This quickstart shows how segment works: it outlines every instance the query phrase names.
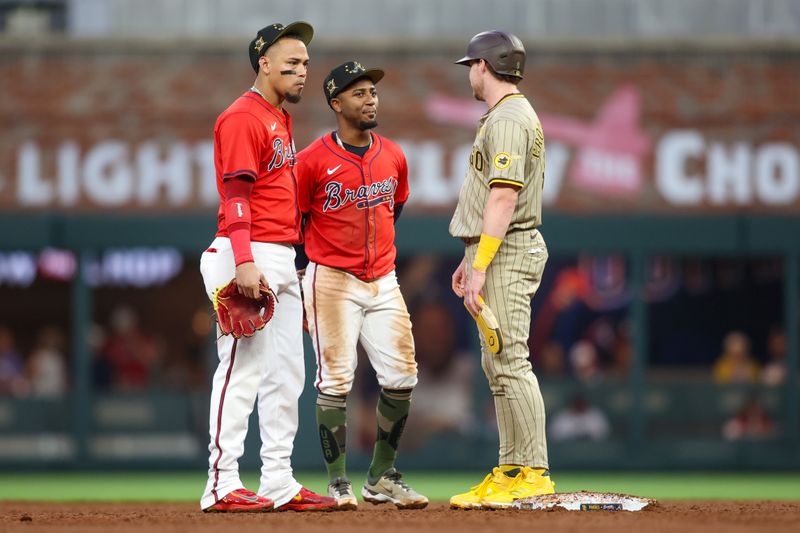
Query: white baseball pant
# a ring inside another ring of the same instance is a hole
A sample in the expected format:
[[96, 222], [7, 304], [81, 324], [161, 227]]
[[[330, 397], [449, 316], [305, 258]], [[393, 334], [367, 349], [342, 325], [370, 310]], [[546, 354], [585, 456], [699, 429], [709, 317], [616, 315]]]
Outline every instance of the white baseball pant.
[[[262, 467], [258, 494], [272, 499], [277, 507], [288, 502], [302, 487], [293, 477], [291, 455], [298, 424], [298, 399], [303, 389], [305, 377], [302, 335], [302, 300], [294, 262], [295, 252], [291, 246], [271, 243], [251, 242], [251, 248], [255, 262], [276, 294], [277, 300], [272, 320], [252, 337], [235, 339], [230, 335], [222, 336], [217, 328], [219, 364], [213, 378], [210, 411], [209, 477], [200, 507], [206, 509], [233, 490], [243, 487], [239, 474], [238, 461], [243, 453], [249, 418], [257, 397], [260, 432]], [[217, 237], [201, 258], [200, 268], [207, 294], [211, 300], [215, 290], [229, 282], [235, 275], [235, 264], [229, 238]]]
[[381, 388], [394, 389], [413, 388], [417, 382], [417, 368], [410, 318], [394, 271], [378, 279], [366, 282], [345, 271], [310, 262], [303, 279], [304, 301], [309, 329], [317, 359], [317, 375], [314, 384], [320, 393], [344, 397], [351, 389], [357, 364], [357, 342], [361, 342], [376, 373]]

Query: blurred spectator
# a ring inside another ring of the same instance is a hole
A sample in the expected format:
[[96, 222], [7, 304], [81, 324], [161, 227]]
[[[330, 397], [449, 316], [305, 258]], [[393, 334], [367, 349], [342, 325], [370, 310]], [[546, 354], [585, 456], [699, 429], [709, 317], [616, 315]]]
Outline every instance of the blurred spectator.
[[469, 431], [474, 423], [472, 404], [472, 385], [475, 365], [467, 353], [461, 352], [456, 348], [456, 332], [450, 310], [438, 300], [421, 301], [412, 311], [413, 323], [412, 328], [418, 366], [418, 383], [414, 390], [405, 438], [409, 445], [421, 445], [425, 438], [433, 433], [451, 431], [462, 433]]
[[597, 350], [593, 344], [586, 340], [582, 340], [575, 343], [570, 350], [569, 355], [569, 359], [572, 369], [573, 374], [577, 380], [585, 385], [591, 385], [601, 383], [604, 378], [598, 355]]
[[92, 356], [92, 381], [93, 387], [97, 390], [107, 390], [111, 388], [113, 384], [113, 368], [111, 363], [103, 351], [107, 340], [107, 335], [104, 329], [100, 325], [95, 323], [90, 328], [88, 335], [88, 343], [90, 352]]
[[11, 330], [5, 326], [0, 326], [0, 395], [6, 395], [23, 396], [27, 394], [28, 389], [28, 385], [25, 374], [24, 361], [22, 355], [16, 347], [14, 336]]
[[627, 378], [628, 374], [633, 358], [633, 345], [630, 332], [630, 325], [628, 321], [624, 320], [619, 323], [616, 329], [616, 333], [611, 355], [611, 361], [609, 370], [609, 374], [613, 377], [620, 380]]
[[[403, 268], [398, 270], [398, 275], [399, 283], [402, 288], [403, 295], [407, 302], [413, 302], [421, 298], [425, 298], [433, 290], [438, 290], [442, 270], [450, 271], [450, 268], [444, 268], [442, 257], [437, 255], [424, 254], [422, 255], [416, 255], [410, 258], [403, 264]], [[412, 313], [412, 320], [414, 316]]]
[[723, 343], [723, 352], [713, 366], [713, 378], [716, 383], [721, 384], [752, 383], [758, 380], [759, 374], [759, 366], [750, 353], [750, 340], [744, 333], [737, 331], [732, 331], [725, 336]]
[[[158, 385], [164, 389], [174, 391], [181, 391], [195, 389], [201, 390], [207, 386], [205, 380], [198, 378], [200, 372], [205, 376], [200, 362], [203, 346], [193, 344], [183, 346], [179, 349], [170, 352], [169, 357], [165, 359], [163, 366], [160, 370], [158, 378]], [[158, 344], [164, 344], [165, 340], [160, 340]]]
[[616, 341], [616, 333], [613, 321], [609, 316], [603, 315], [593, 320], [589, 325], [584, 333], [583, 337], [594, 345], [601, 363], [607, 363], [612, 359]]
[[722, 432], [725, 439], [733, 441], [738, 440], [756, 440], [769, 438], [776, 435], [776, 425], [770, 418], [766, 412], [761, 402], [757, 396], [751, 396], [735, 416], [729, 420], [724, 424]]
[[767, 350], [768, 360], [763, 369], [761, 376], [761, 380], [764, 384], [772, 386], [779, 385], [785, 382], [787, 374], [786, 354], [788, 345], [786, 333], [781, 327], [773, 326], [770, 330], [767, 341]]
[[138, 318], [133, 310], [129, 306], [117, 307], [112, 313], [110, 326], [111, 332], [102, 351], [102, 356], [108, 361], [113, 371], [113, 381], [115, 389], [128, 390], [140, 390], [150, 386], [151, 370], [159, 362], [160, 356], [157, 343], [149, 336], [144, 334], [139, 327]]
[[601, 441], [607, 439], [610, 433], [610, 424], [605, 414], [599, 409], [588, 404], [587, 399], [578, 393], [573, 399], [570, 405], [555, 414], [550, 425], [550, 438], [554, 441], [581, 440], [586, 439], [594, 441]]
[[584, 300], [591, 289], [589, 279], [580, 269], [573, 267], [565, 267], [556, 276], [551, 290], [546, 293], [539, 310], [535, 315], [529, 340], [529, 346], [533, 352], [539, 347], [551, 340], [557, 341], [565, 348], [571, 345], [575, 338], [580, 336], [592, 314]]
[[533, 370], [537, 377], [545, 377], [558, 378], [565, 377], [566, 373], [566, 365], [563, 347], [557, 342], [553, 341], [549, 341], [538, 350], [532, 352], [533, 366]]
[[66, 357], [64, 353], [65, 337], [62, 331], [54, 326], [49, 326], [39, 332], [36, 345], [28, 360], [27, 368], [32, 396], [42, 398], [58, 398], [65, 395], [68, 381], [66, 363]]

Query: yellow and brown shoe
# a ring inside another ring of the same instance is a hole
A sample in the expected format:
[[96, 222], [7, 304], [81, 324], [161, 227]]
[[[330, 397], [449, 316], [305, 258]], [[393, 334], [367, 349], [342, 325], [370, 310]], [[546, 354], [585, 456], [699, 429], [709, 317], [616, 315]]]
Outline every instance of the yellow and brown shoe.
[[515, 500], [532, 496], [551, 494], [555, 493], [555, 483], [553, 482], [547, 469], [538, 469], [527, 467], [522, 467], [519, 473], [510, 486], [504, 491], [488, 494], [481, 499], [482, 506], [493, 509], [499, 509], [510, 508]]
[[495, 467], [490, 474], [487, 475], [481, 483], [472, 487], [469, 492], [455, 495], [450, 499], [450, 507], [456, 509], [478, 509], [482, 508], [482, 500], [486, 497], [505, 491], [516, 481], [516, 478], [507, 476], [500, 467]]

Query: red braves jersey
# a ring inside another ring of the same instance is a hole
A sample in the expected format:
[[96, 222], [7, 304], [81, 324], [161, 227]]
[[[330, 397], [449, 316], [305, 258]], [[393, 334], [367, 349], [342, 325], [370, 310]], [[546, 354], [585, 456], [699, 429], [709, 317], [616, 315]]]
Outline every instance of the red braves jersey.
[[362, 158], [345, 150], [328, 134], [318, 139], [298, 154], [297, 174], [299, 187], [298, 199], [301, 211], [308, 216], [304, 227], [305, 251], [310, 260], [323, 265], [345, 270], [363, 280], [372, 280], [387, 274], [395, 268], [396, 250], [395, 246], [394, 207], [405, 203], [409, 196], [406, 159], [400, 147], [388, 139], [373, 133], [373, 144]]
[[277, 109], [258, 94], [248, 91], [238, 98], [218, 117], [214, 131], [214, 152], [217, 186], [221, 200], [218, 215], [218, 227], [217, 236], [228, 236], [224, 212], [224, 180], [240, 175], [250, 176], [255, 181], [250, 198], [251, 222], [250, 241], [294, 244], [301, 242], [299, 223], [300, 217], [297, 205], [297, 183], [293, 169], [295, 162], [295, 150], [291, 132], [291, 118], [287, 111]]

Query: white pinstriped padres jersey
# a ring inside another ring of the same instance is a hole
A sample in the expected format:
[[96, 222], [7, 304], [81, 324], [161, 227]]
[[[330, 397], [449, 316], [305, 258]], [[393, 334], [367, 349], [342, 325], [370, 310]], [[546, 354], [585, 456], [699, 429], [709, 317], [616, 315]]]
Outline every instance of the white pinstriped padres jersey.
[[465, 180], [460, 191], [458, 203], [448, 229], [452, 236], [462, 238], [478, 238], [482, 231], [484, 210], [492, 183], [506, 183], [520, 186], [517, 204], [507, 231], [534, 229], [541, 224], [542, 191], [544, 180], [545, 155], [543, 131], [538, 117], [525, 96], [517, 92], [504, 97], [481, 118], [471, 153]]

